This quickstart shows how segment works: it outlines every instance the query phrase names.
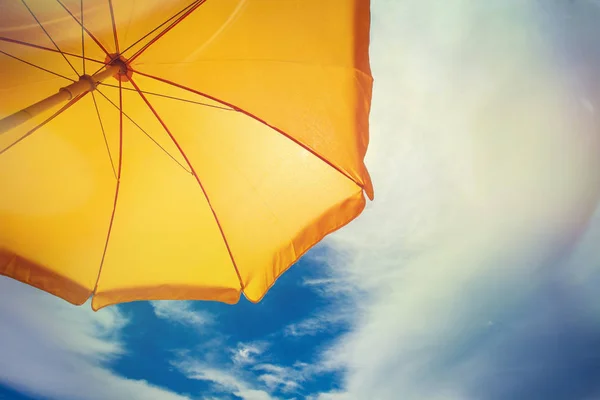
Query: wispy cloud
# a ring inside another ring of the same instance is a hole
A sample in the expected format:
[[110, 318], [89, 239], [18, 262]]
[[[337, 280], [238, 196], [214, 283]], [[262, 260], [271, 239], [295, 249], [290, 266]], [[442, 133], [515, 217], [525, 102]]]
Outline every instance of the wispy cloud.
[[237, 347], [230, 350], [232, 355], [231, 358], [233, 364], [240, 367], [257, 363], [256, 357], [262, 354], [269, 345], [265, 342], [253, 342], [251, 343], [238, 343]]
[[292, 400], [303, 390], [302, 384], [313, 377], [319, 371], [315, 365], [300, 362], [296, 362], [290, 365], [282, 365], [264, 362], [268, 359], [272, 359], [274, 355], [267, 351], [270, 343], [264, 342], [253, 342], [249, 343], [238, 343], [236, 348], [230, 350], [231, 358], [227, 361], [209, 361], [195, 353], [185, 351], [179, 353], [178, 358], [172, 361], [172, 365], [189, 379], [213, 383], [213, 391], [212, 396], [231, 395], [237, 396], [246, 400], [263, 399], [280, 399], [276, 394], [283, 395], [285, 399]]
[[264, 383], [271, 392], [278, 391], [285, 393], [289, 393], [294, 392], [302, 388], [301, 384], [312, 376], [312, 367], [308, 364], [298, 362], [291, 366], [285, 366], [270, 364], [258, 364], [252, 369], [259, 372], [258, 380]]
[[93, 313], [89, 304], [79, 307], [75, 307], [59, 299], [8, 278], [0, 277], [0, 292], [4, 300], [0, 303], [0, 383], [21, 392], [38, 397], [63, 400], [102, 400], [106, 399], [125, 400], [183, 400], [188, 398], [144, 381], [129, 379], [112, 372], [108, 363], [116, 361], [126, 350], [119, 333], [129, 320], [114, 306]]
[[150, 303], [153, 308], [154, 314], [159, 318], [167, 320], [171, 322], [183, 325], [191, 326], [200, 328], [212, 324], [214, 320], [213, 316], [208, 312], [197, 310], [193, 308], [193, 302], [189, 301], [151, 301]]
[[[329, 264], [323, 264], [324, 275], [317, 278], [306, 278], [301, 281], [301, 285], [309, 288], [316, 294], [325, 300], [325, 304], [305, 318], [289, 324], [282, 329], [283, 336], [300, 338], [306, 336], [315, 336], [320, 334], [331, 333], [354, 322], [357, 316], [354, 304], [358, 289], [344, 277], [330, 276]], [[333, 258], [340, 256], [322, 245], [313, 252], [307, 254], [307, 258], [314, 262], [323, 263], [327, 260], [330, 264]]]
[[314, 395], [307, 396], [306, 400], [351, 400], [348, 394], [343, 392], [327, 392], [323, 393], [319, 393]]
[[187, 378], [202, 381], [214, 383], [214, 389], [217, 393], [228, 394], [232, 394], [244, 400], [276, 400], [276, 398], [271, 396], [267, 391], [259, 389], [247, 382], [241, 377], [234, 372], [209, 366], [201, 362], [191, 359], [174, 362], [173, 365], [181, 371]]
[[352, 318], [352, 314], [345, 313], [343, 309], [337, 308], [338, 309], [327, 311], [323, 311], [298, 322], [290, 324], [284, 328], [284, 335], [287, 336], [299, 337], [306, 336], [312, 336], [329, 331], [333, 328], [349, 323]]
[[[311, 288], [313, 291], [321, 296], [337, 303], [344, 299], [344, 297], [353, 294], [355, 287], [349, 286], [347, 280], [329, 276], [327, 277], [307, 279], [303, 280], [302, 285]], [[313, 256], [311, 252], [306, 256], [314, 261], [316, 261], [324, 255]], [[329, 261], [331, 261], [331, 257], [336, 256], [329, 253]]]

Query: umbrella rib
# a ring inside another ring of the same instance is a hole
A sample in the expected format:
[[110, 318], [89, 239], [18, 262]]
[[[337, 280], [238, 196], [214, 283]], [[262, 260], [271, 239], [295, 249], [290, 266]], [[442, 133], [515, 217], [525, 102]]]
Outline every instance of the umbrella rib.
[[54, 40], [49, 33], [44, 27], [35, 14], [27, 4], [25, 0], [21, 0], [22, 3], [34, 19], [38, 25], [50, 40], [57, 50], [63, 57], [64, 59], [75, 73], [77, 77], [78, 76], [80, 76], [78, 72], [62, 51], [60, 49], [58, 45]]
[[75, 80], [64, 75], [55, 72], [22, 59], [6, 52], [0, 49], [0, 53], [17, 60], [46, 72], [62, 78], [68, 80], [72, 82], [75, 82]]
[[0, 155], [1, 155], [31, 135], [39, 129], [48, 123], [61, 114], [81, 99], [88, 92], [84, 92], [71, 100], [52, 115], [32, 129], [27, 132], [22, 136], [9, 145], [5, 148], [0, 151]]
[[78, 58], [81, 58], [92, 62], [99, 63], [104, 65], [106, 64], [102, 61], [76, 54], [68, 52], [62, 51], [35, 44], [14, 39], [4, 37], [0, 37], [0, 41], [26, 46], [56, 53], [62, 53], [62, 54]]
[[[190, 171], [173, 156], [163, 147], [149, 134], [136, 122], [127, 114], [123, 111], [123, 115], [139, 129], [156, 145], [168, 156], [182, 168], [185, 172], [192, 174], [192, 172]], [[104, 98], [118, 110], [118, 106], [103, 93], [98, 89], [96, 89]], [[124, 89], [126, 88], [121, 88]]]
[[195, 1], [161, 24], [127, 48], [124, 52], [128, 50], [150, 35], [175, 18], [178, 18], [174, 21], [166, 28], [156, 36], [152, 39], [132, 56], [129, 59], [130, 63], [139, 56], [153, 44], [179, 23], [200, 6], [205, 3], [206, 0], [195, 0]]
[[61, 0], [56, 0], [69, 15], [75, 20], [90, 37], [100, 48], [107, 55], [109, 55], [109, 53], [106, 49], [90, 31], [83, 25], [81, 21], [79, 21], [69, 9], [63, 4]]
[[80, 0], [80, 4], [81, 24], [81, 39], [82, 57], [83, 75], [86, 75], [85, 54], [85, 42], [84, 38], [85, 36], [83, 26], [84, 28], [84, 19], [83, 4], [83, 0]]
[[178, 149], [180, 153], [184, 158], [205, 197], [221, 235], [236, 273], [240, 286], [240, 290], [244, 291], [244, 284], [236, 262], [222, 226], [219, 220], [215, 210], [205, 189], [200, 179], [186, 154], [165, 123], [134, 81], [133, 78], [130, 82], [134, 86], [138, 93], [163, 127], [170, 138]]
[[[187, 6], [155, 28], [149, 32], [132, 44], [125, 49], [117, 55], [123, 55], [129, 50], [135, 46], [147, 37], [175, 18], [176, 18], [198, 2], [203, 0], [196, 0]], [[114, 54], [111, 58], [110, 62], [112, 62], [116, 57]], [[99, 68], [94, 74], [100, 71], [103, 68]]]
[[[141, 90], [142, 93], [160, 97], [190, 103], [218, 109], [228, 111], [236, 111], [235, 109], [216, 105], [211, 104], [202, 102], [195, 101], [187, 99], [162, 94], [153, 92], [145, 91]], [[105, 82], [99, 82], [99, 84], [110, 87], [114, 88], [118, 88], [118, 86], [104, 83]], [[137, 91], [134, 89], [123, 87], [123, 90]]]
[[102, 120], [100, 114], [94, 92], [91, 92], [95, 108], [98, 118], [102, 133], [108, 154], [108, 155], [113, 173], [114, 177], [117, 178], [117, 176], [115, 168], [107, 138]]
[[141, 72], [137, 70], [133, 70], [133, 72], [138, 74], [164, 83], [199, 95], [224, 105], [249, 117], [274, 130], [301, 147], [333, 168], [364, 190], [365, 190], [364, 184], [361, 183], [356, 180], [348, 173], [321, 155], [311, 148], [290, 135], [281, 129], [274, 126], [252, 113], [225, 101], [215, 97], [169, 80]]
[[[112, 211], [104, 247], [100, 263], [99, 270], [92, 294], [96, 294], [106, 255], [111, 235], [116, 212], [120, 186], [122, 169], [123, 137], [123, 113], [122, 94], [122, 90], [119, 90], [119, 108], [120, 112], [119, 117], [119, 147], [118, 168], [116, 185]], [[121, 81], [119, 81], [119, 85], [121, 85]]]
[[111, 17], [115, 46], [117, 54], [120, 54], [118, 38], [114, 13], [114, 9], [113, 7], [112, 0], [108, 0]]

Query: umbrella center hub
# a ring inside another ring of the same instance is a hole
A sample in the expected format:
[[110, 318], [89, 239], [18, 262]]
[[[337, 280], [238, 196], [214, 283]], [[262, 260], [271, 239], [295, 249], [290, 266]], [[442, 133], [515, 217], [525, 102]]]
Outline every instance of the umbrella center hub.
[[115, 53], [116, 54], [109, 54], [105, 59], [105, 65], [114, 65], [119, 66], [119, 72], [113, 75], [114, 78], [122, 82], [127, 82], [131, 79], [133, 72], [130, 67], [129, 62], [126, 58], [119, 54]]

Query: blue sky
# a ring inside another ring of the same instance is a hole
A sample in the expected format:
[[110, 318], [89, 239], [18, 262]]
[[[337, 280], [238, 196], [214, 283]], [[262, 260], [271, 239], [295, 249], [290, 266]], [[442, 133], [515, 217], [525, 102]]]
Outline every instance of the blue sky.
[[263, 301], [255, 306], [242, 299], [236, 306], [204, 302], [139, 302], [110, 307], [93, 314], [88, 304], [78, 308], [4, 277], [0, 282], [0, 399], [55, 399], [262, 400], [285, 399], [334, 400], [439, 400], [503, 399], [600, 400], [600, 143], [598, 108], [600, 104], [600, 3], [594, 0], [510, 0], [477, 2], [457, 0], [441, 3], [427, 0], [373, 0], [372, 63], [375, 80], [368, 165], [376, 187], [376, 198], [356, 221], [322, 242], [279, 280]]

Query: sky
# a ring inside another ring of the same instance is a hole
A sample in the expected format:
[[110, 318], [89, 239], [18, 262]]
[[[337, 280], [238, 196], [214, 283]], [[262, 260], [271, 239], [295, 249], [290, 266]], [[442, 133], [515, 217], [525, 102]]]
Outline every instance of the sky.
[[78, 307], [4, 277], [0, 281], [0, 399], [44, 399], [271, 400], [275, 399], [344, 400], [458, 400], [499, 399], [600, 400], [600, 169], [600, 25], [600, 3], [596, 0], [493, 0], [476, 2], [464, 0], [372, 0], [371, 63], [375, 80], [371, 116], [371, 140], [366, 160], [377, 195], [358, 219], [321, 242], [280, 278], [262, 302], [254, 305], [243, 299], [236, 306], [207, 302], [133, 302], [92, 312], [89, 303]]

